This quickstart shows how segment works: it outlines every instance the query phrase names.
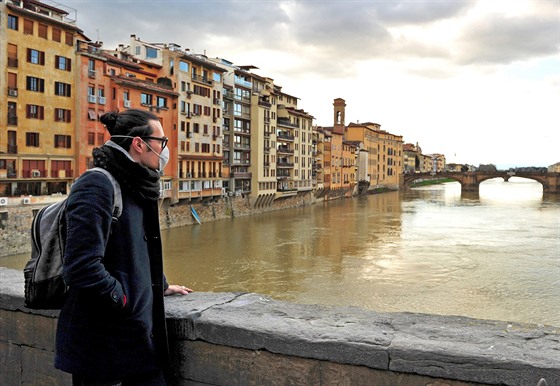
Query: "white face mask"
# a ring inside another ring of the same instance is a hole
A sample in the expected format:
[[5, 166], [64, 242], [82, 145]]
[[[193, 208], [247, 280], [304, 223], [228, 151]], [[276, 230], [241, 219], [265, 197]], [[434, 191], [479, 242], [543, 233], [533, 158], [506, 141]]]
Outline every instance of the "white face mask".
[[[158, 172], [162, 175], [163, 175], [163, 171], [169, 160], [170, 155], [169, 150], [167, 146], [162, 150], [161, 154], [159, 154], [146, 142], [141, 138], [143, 143], [158, 156], [159, 160], [159, 168]], [[114, 135], [110, 138], [136, 138], [132, 136], [117, 135]]]
[[159, 159], [159, 171], [160, 175], [163, 175], [163, 171], [169, 160], [170, 154], [169, 149], [170, 148], [166, 147], [162, 150], [161, 154], [158, 155]]

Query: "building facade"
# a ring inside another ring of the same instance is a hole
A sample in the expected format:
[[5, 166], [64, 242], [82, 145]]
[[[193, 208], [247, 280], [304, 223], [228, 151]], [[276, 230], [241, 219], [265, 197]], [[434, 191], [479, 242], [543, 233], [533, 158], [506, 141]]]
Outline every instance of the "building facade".
[[2, 72], [0, 79], [0, 195], [37, 195], [59, 193], [66, 193], [68, 185], [77, 175], [75, 157], [78, 138], [76, 134], [79, 122], [76, 115], [76, 79], [74, 70], [77, 64], [74, 48], [75, 41], [81, 33], [68, 11], [34, 1], [12, 1], [0, 2], [0, 51], [0, 67]]

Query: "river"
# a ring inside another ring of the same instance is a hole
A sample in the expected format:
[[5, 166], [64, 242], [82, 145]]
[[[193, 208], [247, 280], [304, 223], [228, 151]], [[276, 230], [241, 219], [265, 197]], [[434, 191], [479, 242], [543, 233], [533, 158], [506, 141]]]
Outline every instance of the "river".
[[[543, 196], [541, 185], [535, 181], [512, 177], [508, 183], [498, 179], [482, 182], [479, 193], [462, 194], [458, 182], [419, 188], [404, 192], [392, 192], [340, 200], [299, 208], [213, 222], [163, 231], [166, 273], [170, 282], [188, 285], [196, 291], [246, 291], [260, 293], [271, 297], [300, 303], [359, 307], [382, 312], [402, 311], [464, 316], [560, 326], [560, 196]], [[0, 258], [1, 265], [22, 269], [25, 260], [20, 257]]]

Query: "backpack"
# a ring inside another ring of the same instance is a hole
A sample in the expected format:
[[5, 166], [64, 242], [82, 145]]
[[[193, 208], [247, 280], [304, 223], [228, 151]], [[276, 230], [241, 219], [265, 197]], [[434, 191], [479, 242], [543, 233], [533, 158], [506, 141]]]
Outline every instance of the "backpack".
[[[31, 229], [31, 236], [32, 246], [31, 257], [24, 269], [25, 291], [25, 306], [32, 309], [61, 309], [68, 288], [64, 282], [62, 274], [63, 268], [63, 260], [66, 242], [66, 216], [67, 198], [59, 202], [48, 205], [39, 210], [32, 222]], [[122, 198], [120, 185], [107, 170], [96, 167], [85, 172], [97, 172], [105, 175], [112, 182], [114, 195], [113, 223], [117, 222], [122, 212]]]

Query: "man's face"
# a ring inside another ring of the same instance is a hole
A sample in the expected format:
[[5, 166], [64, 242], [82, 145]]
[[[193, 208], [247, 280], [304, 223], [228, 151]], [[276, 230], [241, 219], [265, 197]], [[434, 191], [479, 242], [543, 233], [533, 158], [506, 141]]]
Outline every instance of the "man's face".
[[[151, 169], [155, 170], [159, 169], [159, 156], [163, 149], [163, 142], [159, 140], [155, 139], [143, 139], [144, 143], [144, 147], [145, 151], [143, 152], [140, 159], [140, 163], [145, 166]], [[163, 128], [159, 120], [151, 120], [149, 124], [153, 131], [150, 137], [163, 138], [164, 134]], [[148, 143], [149, 147], [145, 145]], [[150, 150], [150, 146], [152, 150], [154, 151]]]

